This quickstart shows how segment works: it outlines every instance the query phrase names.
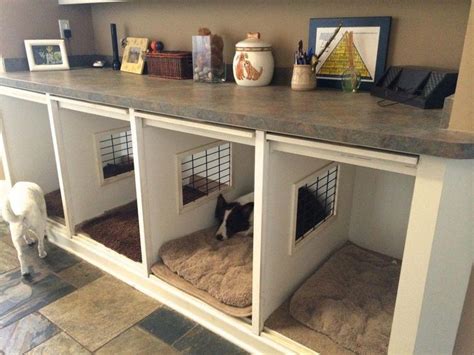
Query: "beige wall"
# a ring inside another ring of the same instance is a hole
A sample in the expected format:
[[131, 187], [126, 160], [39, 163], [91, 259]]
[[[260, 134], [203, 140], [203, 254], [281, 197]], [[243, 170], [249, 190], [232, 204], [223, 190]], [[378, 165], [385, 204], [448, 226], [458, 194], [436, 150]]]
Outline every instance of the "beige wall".
[[410, 64], [451, 68], [458, 68], [460, 60], [469, 10], [470, 0], [334, 0], [258, 0], [219, 1], [215, 0], [181, 0], [141, 1], [137, 0], [132, 3], [104, 4], [92, 4], [97, 54], [111, 54], [109, 27], [110, 22], [118, 23], [119, 36], [128, 35], [162, 39], [168, 49], [191, 49], [191, 37], [200, 26], [207, 26], [213, 31], [225, 36], [227, 49], [226, 56], [228, 63], [232, 57], [234, 44], [245, 37], [246, 31], [261, 31], [263, 38], [273, 44], [277, 67], [287, 67], [292, 65], [292, 54], [299, 39], [303, 39], [306, 43], [308, 36], [309, 18], [314, 17], [358, 16], [393, 16], [393, 24], [388, 64]]
[[94, 54], [94, 37], [90, 5], [68, 6], [59, 6], [57, 0], [0, 0], [0, 57], [9, 58], [21, 58], [26, 56], [23, 40], [28, 39], [55, 39], [59, 38], [59, 32], [58, 19], [69, 19], [72, 31], [72, 36], [68, 50], [68, 55], [90, 54]]

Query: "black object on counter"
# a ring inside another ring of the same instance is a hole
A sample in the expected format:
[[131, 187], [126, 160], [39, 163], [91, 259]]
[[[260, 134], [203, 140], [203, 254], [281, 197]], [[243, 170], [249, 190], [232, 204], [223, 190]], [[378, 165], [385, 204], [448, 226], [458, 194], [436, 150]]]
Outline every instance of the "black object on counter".
[[112, 47], [113, 51], [113, 59], [112, 66], [113, 70], [120, 70], [121, 62], [120, 64], [118, 49], [117, 32], [116, 28], [116, 24], [112, 24], [110, 25], [111, 31]]
[[[446, 97], [452, 95], [455, 91], [458, 76], [458, 72], [447, 70], [416, 67], [411, 67], [391, 66], [383, 75], [372, 88], [371, 93], [374, 96], [421, 108], [428, 109], [442, 108]], [[388, 106], [389, 105], [381, 104], [381, 106]]]

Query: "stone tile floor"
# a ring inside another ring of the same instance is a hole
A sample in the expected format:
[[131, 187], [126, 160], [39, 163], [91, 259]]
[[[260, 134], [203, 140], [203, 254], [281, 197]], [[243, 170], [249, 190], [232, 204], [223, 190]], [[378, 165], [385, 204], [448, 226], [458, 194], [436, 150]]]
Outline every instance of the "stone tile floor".
[[46, 241], [46, 249], [49, 255], [44, 259], [38, 259], [36, 247], [23, 246], [24, 252], [27, 256], [31, 274], [26, 278], [21, 277], [16, 252], [12, 245], [7, 225], [0, 221], [0, 354], [14, 355], [19, 354], [213, 354], [244, 354], [243, 350], [214, 334], [196, 323], [89, 264]]

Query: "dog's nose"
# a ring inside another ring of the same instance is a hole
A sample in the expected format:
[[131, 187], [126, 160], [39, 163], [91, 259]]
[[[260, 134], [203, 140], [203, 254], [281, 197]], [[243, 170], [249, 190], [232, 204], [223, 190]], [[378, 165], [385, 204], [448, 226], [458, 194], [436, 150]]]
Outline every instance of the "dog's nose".
[[219, 235], [216, 235], [216, 239], [220, 241], [224, 240], [223, 239], [223, 236], [221, 234], [217, 234]]

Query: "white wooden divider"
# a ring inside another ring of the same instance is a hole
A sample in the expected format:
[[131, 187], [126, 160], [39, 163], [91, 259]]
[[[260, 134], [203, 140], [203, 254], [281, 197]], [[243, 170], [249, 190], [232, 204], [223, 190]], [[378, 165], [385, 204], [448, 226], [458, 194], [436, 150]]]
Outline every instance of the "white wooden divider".
[[149, 218], [148, 189], [145, 159], [145, 141], [143, 131], [144, 126], [143, 119], [135, 116], [135, 112], [134, 109], [130, 109], [130, 120], [132, 136], [132, 142], [134, 165], [137, 202], [139, 227], [142, 261], [147, 276], [150, 272], [153, 261], [153, 257], [151, 241], [150, 225]]
[[75, 226], [72, 208], [72, 198], [66, 159], [65, 154], [64, 142], [59, 111], [59, 106], [57, 101], [53, 101], [47, 93], [47, 104], [53, 143], [54, 151], [58, 174], [59, 181], [66, 226], [68, 231], [68, 235], [71, 239], [75, 232]]
[[266, 220], [264, 213], [266, 210], [265, 204], [266, 200], [266, 193], [269, 152], [269, 144], [266, 138], [265, 132], [261, 131], [256, 131], [255, 158], [254, 193], [254, 221], [253, 260], [252, 295], [252, 328], [254, 333], [258, 335], [262, 330], [264, 325], [264, 321], [261, 309], [261, 302], [264, 297], [261, 287], [261, 280], [263, 272], [264, 262], [262, 259], [262, 251], [265, 247], [265, 237], [266, 233], [265, 226]]
[[273, 151], [277, 151], [302, 155], [323, 159], [383, 170], [414, 176], [416, 173], [416, 168], [418, 161], [418, 157], [409, 155], [390, 153], [372, 150], [356, 148], [333, 144], [319, 142], [303, 139], [271, 134], [267, 134], [267, 140], [272, 141], [271, 148]]
[[45, 94], [38, 93], [29, 91], [12, 88], [3, 86], [0, 86], [0, 95], [2, 95], [16, 98], [34, 102], [42, 104], [47, 104], [47, 98]]
[[81, 101], [64, 98], [62, 97], [50, 96], [52, 100], [59, 102], [59, 107], [62, 109], [66, 109], [96, 115], [127, 121], [130, 119], [127, 109], [113, 107], [104, 105]]
[[233, 142], [248, 145], [255, 145], [255, 135], [254, 131], [235, 128], [228, 128], [216, 125], [205, 123], [201, 123], [189, 120], [173, 118], [161, 115], [152, 114], [136, 111], [135, 115], [145, 119], [145, 125], [187, 133], [191, 134], [204, 136], [221, 140]]
[[12, 187], [12, 182], [13, 182], [10, 169], [10, 162], [9, 153], [7, 147], [6, 137], [3, 130], [3, 119], [0, 115], [0, 162], [2, 165], [4, 175], [8, 185], [8, 189]]

